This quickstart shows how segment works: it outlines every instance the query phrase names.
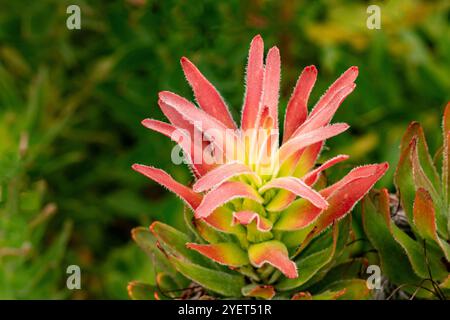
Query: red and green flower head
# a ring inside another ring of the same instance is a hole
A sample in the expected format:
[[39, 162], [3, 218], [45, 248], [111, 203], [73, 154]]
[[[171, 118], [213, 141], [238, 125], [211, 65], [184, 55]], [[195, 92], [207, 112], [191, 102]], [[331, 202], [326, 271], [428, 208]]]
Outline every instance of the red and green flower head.
[[[147, 119], [142, 122], [144, 126], [167, 136], [178, 144], [196, 179], [192, 186], [182, 185], [165, 172], [156, 168], [139, 164], [133, 165], [133, 169], [164, 186], [179, 196], [194, 213], [187, 223], [196, 236], [196, 241], [170, 239], [173, 230], [159, 222], [152, 224], [151, 229], [161, 248], [179, 272], [198, 282], [198, 278], [191, 268], [206, 259], [226, 267], [225, 275], [241, 275], [252, 285], [241, 292], [245, 295], [271, 296], [277, 290], [294, 289], [313, 277], [314, 273], [302, 264], [302, 254], [311, 242], [327, 233], [328, 255], [333, 255], [340, 237], [337, 225], [384, 174], [388, 167], [387, 163], [362, 166], [353, 169], [339, 181], [324, 187], [321, 177], [324, 170], [349, 158], [347, 155], [339, 155], [316, 167], [316, 163], [326, 140], [346, 131], [349, 126], [344, 123], [331, 123], [332, 117], [344, 100], [355, 88], [355, 80], [358, 74], [358, 67], [351, 67], [333, 83], [312, 109], [308, 111], [308, 101], [317, 77], [317, 70], [313, 65], [303, 69], [287, 105], [283, 123], [279, 124], [278, 116], [281, 67], [279, 49], [275, 47], [270, 48], [264, 61], [264, 40], [258, 35], [251, 41], [246, 72], [246, 87], [240, 126], [234, 121], [224, 100], [215, 88], [187, 58], [181, 58], [181, 65], [187, 80], [193, 89], [196, 104], [174, 93], [166, 91], [160, 92], [158, 104], [170, 123]], [[203, 284], [217, 293], [212, 283]], [[283, 126], [283, 137], [279, 135], [279, 126]], [[173, 242], [179, 240], [175, 250]]]

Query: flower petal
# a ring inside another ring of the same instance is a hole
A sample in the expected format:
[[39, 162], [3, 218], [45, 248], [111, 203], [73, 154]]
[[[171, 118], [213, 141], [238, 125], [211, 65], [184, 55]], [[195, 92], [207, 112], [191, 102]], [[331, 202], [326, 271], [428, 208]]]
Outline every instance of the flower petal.
[[202, 244], [188, 243], [187, 242], [186, 247], [196, 251], [210, 259], [220, 264], [228, 266], [237, 267], [249, 264], [249, 260], [246, 252], [241, 249], [237, 244], [231, 243]]
[[272, 227], [272, 223], [267, 219], [263, 217], [261, 217], [258, 213], [251, 211], [241, 211], [237, 212], [233, 212], [233, 224], [238, 224], [247, 225], [253, 222], [254, 221], [256, 221], [256, 226], [259, 231], [265, 232], [270, 231]]
[[315, 232], [318, 233], [330, 226], [333, 222], [339, 220], [349, 212], [359, 200], [361, 200], [364, 196], [383, 175], [388, 170], [388, 163], [383, 163], [378, 165], [373, 166], [374, 171], [371, 175], [365, 176], [361, 176], [350, 181], [334, 192], [327, 200], [329, 203], [329, 208], [322, 213], [320, 215], [315, 225]]
[[[278, 166], [277, 157], [278, 146], [279, 140], [279, 130], [268, 130], [265, 135], [260, 135], [257, 144], [259, 145], [260, 141], [263, 141], [259, 148], [259, 150], [255, 165], [256, 172], [260, 175], [269, 175], [273, 174], [274, 169]], [[271, 119], [271, 117], [268, 118]]]
[[317, 168], [313, 170], [303, 177], [302, 180], [308, 185], [312, 185], [316, 182], [319, 177], [319, 174], [323, 171], [338, 163], [348, 159], [350, 157], [347, 155], [339, 155], [335, 157], [331, 159], [330, 159]]
[[192, 141], [193, 140], [188, 132], [184, 129], [180, 129], [161, 121], [150, 119], [146, 119], [141, 122], [147, 128], [153, 130], [162, 134], [168, 137], [175, 142], [180, 145], [188, 159], [189, 164], [193, 169], [197, 176], [201, 176], [213, 168], [213, 166], [206, 163], [197, 163], [202, 161], [196, 161], [196, 155], [202, 155], [203, 149], [201, 145]]
[[235, 130], [230, 130], [219, 121], [194, 105], [186, 99], [168, 91], [161, 91], [159, 95], [160, 100], [172, 107], [191, 123], [209, 139], [211, 135], [213, 135], [212, 139], [215, 146], [220, 150], [225, 152], [228, 159], [233, 160], [240, 155], [235, 153], [241, 151], [240, 140], [234, 131]]
[[304, 183], [301, 179], [293, 177], [280, 177], [282, 178], [277, 178], [270, 181], [259, 189], [259, 192], [262, 193], [270, 189], [274, 188], [278, 188], [282, 189], [287, 190], [299, 196], [308, 200], [317, 207], [323, 209], [327, 208], [328, 204], [326, 200], [316, 191]]
[[316, 105], [311, 112], [311, 116], [317, 113], [327, 106], [336, 94], [338, 92], [343, 88], [349, 85], [352, 85], [356, 79], [358, 75], [358, 67], [352, 66], [341, 75], [329, 88]]
[[267, 263], [268, 263], [282, 272], [286, 277], [291, 278], [295, 278], [298, 276], [296, 264], [290, 260], [288, 255], [288, 251], [284, 244], [276, 240], [270, 241], [254, 244], [249, 247], [248, 251], [250, 262], [256, 267], [260, 267]]
[[185, 76], [192, 88], [196, 99], [201, 108], [216, 119], [223, 123], [227, 127], [233, 129], [237, 129], [236, 125], [232, 118], [230, 113], [223, 99], [215, 88], [203, 75], [193, 63], [186, 58], [181, 58], [181, 63]]
[[224, 233], [238, 233], [245, 230], [239, 225], [233, 225], [233, 211], [230, 209], [222, 206], [216, 209], [208, 216], [200, 220], [205, 222], [206, 224], [214, 229]]
[[320, 191], [323, 196], [327, 198], [337, 190], [342, 188], [352, 181], [356, 179], [363, 178], [373, 178], [378, 175], [380, 179], [389, 166], [387, 162], [379, 164], [375, 164], [360, 166], [352, 169], [347, 175], [337, 182], [330, 186]]
[[248, 175], [259, 185], [262, 183], [261, 178], [257, 175], [249, 168], [244, 164], [236, 162], [231, 162], [226, 164], [219, 166], [206, 174], [198, 180], [193, 186], [193, 190], [196, 192], [202, 192], [211, 189], [216, 188], [226, 181], [236, 176], [243, 175]]
[[304, 228], [316, 222], [316, 232], [320, 232], [334, 221], [341, 218], [352, 209], [352, 208], [372, 187], [381, 177], [387, 171], [388, 165], [386, 162], [381, 164], [369, 165], [355, 168], [342, 179], [336, 183], [324, 189], [319, 192], [327, 201], [329, 205], [326, 210], [319, 209], [303, 199], [297, 200], [287, 209], [282, 214], [273, 228], [279, 230], [296, 230]]
[[282, 213], [277, 221], [274, 226], [274, 230], [291, 231], [298, 230], [306, 227], [310, 225], [317, 219], [319, 215], [323, 210], [315, 206], [310, 202], [305, 199], [299, 199], [295, 201], [284, 211]]
[[296, 166], [294, 170], [292, 175], [298, 177], [304, 177], [314, 166], [318, 159], [324, 145], [324, 141], [311, 145], [303, 150], [299, 159], [296, 163]]
[[248, 185], [241, 182], [227, 181], [221, 185], [204, 196], [203, 200], [196, 210], [195, 215], [196, 218], [204, 218], [209, 216], [215, 209], [224, 204], [234, 199], [239, 198], [249, 198], [262, 204], [263, 200], [257, 192], [253, 188]]
[[253, 39], [250, 46], [246, 76], [246, 89], [241, 124], [241, 128], [244, 130], [255, 128], [259, 109], [262, 92], [264, 71], [263, 59], [264, 49], [264, 44], [260, 35], [256, 35]]
[[289, 207], [296, 198], [296, 194], [286, 190], [279, 190], [278, 192], [270, 201], [265, 207], [267, 211], [275, 212], [284, 210], [285, 209]]
[[165, 103], [160, 99], [158, 101], [160, 108], [171, 124], [178, 128], [186, 130], [190, 137], [191, 141], [191, 157], [193, 157], [196, 168], [200, 170], [199, 175], [197, 176], [201, 176], [208, 171], [212, 169], [214, 165], [206, 163], [203, 158], [203, 154], [202, 151], [209, 146], [210, 142], [203, 138], [203, 134], [191, 123], [183, 118], [183, 116], [175, 109], [169, 105]]
[[306, 120], [308, 112], [307, 106], [309, 98], [317, 77], [317, 70], [315, 66], [311, 65], [303, 69], [289, 101], [287, 105], [284, 126], [283, 142], [287, 141], [298, 127]]
[[343, 132], [350, 127], [346, 124], [339, 123], [316, 129], [307, 133], [304, 133], [292, 138], [287, 142], [280, 147], [279, 152], [279, 162], [281, 166], [292, 154], [293, 154], [297, 151], [316, 143], [327, 139], [337, 135]]
[[302, 133], [308, 132], [315, 129], [328, 125], [337, 110], [346, 97], [353, 91], [356, 86], [357, 85], [353, 84], [343, 88], [335, 94], [335, 95], [331, 100], [326, 107], [323, 108], [319, 111], [314, 114], [311, 114], [308, 118], [292, 135], [291, 139]]
[[187, 130], [192, 137], [194, 136], [194, 130], [196, 130], [193, 124], [190, 122], [184, 119], [182, 115], [174, 108], [160, 99], [158, 99], [158, 104], [160, 108], [166, 117], [170, 122], [172, 124], [176, 127]]
[[201, 195], [196, 193], [189, 188], [183, 185], [176, 181], [168, 174], [162, 170], [153, 167], [137, 164], [132, 165], [132, 169], [142, 174], [160, 184], [176, 194], [184, 200], [191, 208], [195, 210], [200, 204], [202, 199]]
[[262, 94], [262, 106], [267, 106], [269, 111], [268, 114], [274, 121], [274, 128], [278, 128], [278, 105], [280, 82], [280, 70], [281, 66], [279, 49], [276, 47], [272, 47], [267, 54], [266, 63], [264, 70], [264, 76]]

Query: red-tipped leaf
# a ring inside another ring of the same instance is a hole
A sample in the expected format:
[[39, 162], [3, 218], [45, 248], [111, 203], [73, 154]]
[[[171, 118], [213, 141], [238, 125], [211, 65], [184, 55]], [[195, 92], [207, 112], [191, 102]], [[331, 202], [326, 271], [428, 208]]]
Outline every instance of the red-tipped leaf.
[[183, 199], [191, 208], [195, 210], [200, 204], [202, 199], [201, 195], [196, 193], [192, 190], [176, 181], [168, 174], [162, 170], [152, 167], [139, 164], [133, 164], [132, 169], [142, 174], [160, 184], [168, 189]]

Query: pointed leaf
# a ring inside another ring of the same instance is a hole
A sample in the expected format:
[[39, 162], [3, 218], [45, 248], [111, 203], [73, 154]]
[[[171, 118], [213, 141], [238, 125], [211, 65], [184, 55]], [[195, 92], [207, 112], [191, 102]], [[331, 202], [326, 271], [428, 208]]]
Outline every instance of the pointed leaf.
[[[450, 153], [450, 102], [448, 102], [446, 106], [444, 111], [442, 127], [443, 129], [443, 146], [442, 177], [442, 183], [444, 191], [444, 196], [448, 206], [450, 203], [450, 177], [449, 179], [450, 171], [450, 163], [449, 159]], [[450, 232], [450, 226], [449, 229], [449, 234]]]
[[412, 146], [410, 142], [405, 146], [401, 145], [401, 152], [400, 157], [394, 176], [394, 182], [400, 194], [400, 199], [402, 207], [405, 212], [407, 218], [410, 225], [414, 226], [413, 221], [413, 205], [415, 197], [415, 186], [414, 179], [412, 171], [411, 152]]
[[[182, 292], [179, 291], [179, 287], [168, 274], [162, 272], [158, 272], [156, 276], [156, 281], [158, 290], [160, 294], [159, 297], [164, 296], [168, 298], [177, 298]], [[188, 282], [185, 286], [189, 286]]]
[[324, 189], [319, 192], [327, 201], [329, 205], [327, 209], [323, 211], [300, 199], [295, 201], [289, 208], [282, 212], [279, 219], [273, 229], [282, 230], [296, 230], [301, 229], [315, 222], [316, 232], [320, 232], [330, 225], [333, 221], [338, 220], [347, 214], [353, 207], [372, 187], [381, 177], [386, 171], [388, 167], [387, 163], [363, 166], [354, 169], [342, 179], [336, 183]]
[[163, 271], [169, 273], [171, 276], [176, 278], [176, 272], [173, 267], [169, 262], [164, 254], [158, 249], [157, 244], [157, 240], [148, 228], [141, 227], [137, 227], [132, 230], [132, 238], [138, 245], [152, 260], [158, 272], [159, 271]]
[[337, 224], [332, 233], [333, 240], [331, 244], [323, 250], [319, 251], [307, 256], [303, 256], [296, 260], [297, 269], [299, 274], [297, 278], [291, 279], [283, 279], [277, 284], [276, 288], [281, 291], [291, 290], [301, 286], [314, 276], [317, 272], [332, 260], [336, 247], [339, 231]]
[[[375, 199], [372, 199], [372, 194], [364, 198], [362, 202], [362, 219], [365, 232], [373, 246], [377, 249], [380, 259], [382, 269], [392, 282], [398, 285], [409, 284], [416, 284], [420, 282], [420, 278], [415, 273], [404, 250], [397, 241], [393, 238], [390, 230], [389, 197], [387, 190], [383, 189], [377, 199], [378, 205], [375, 203]], [[376, 209], [378, 208], [388, 208], [386, 209]]]
[[248, 256], [237, 244], [231, 243], [202, 244], [188, 243], [186, 244], [187, 248], [188, 248], [196, 251], [210, 259], [211, 259], [220, 264], [228, 266], [237, 267], [243, 266], [249, 264]]
[[[366, 274], [367, 269], [369, 262], [367, 258], [361, 257], [353, 257], [334, 264], [332, 268], [327, 271], [325, 276], [312, 286], [310, 286], [312, 291], [321, 291], [331, 283], [342, 280], [352, 279], [356, 278], [360, 278]], [[305, 284], [308, 285], [309, 283]]]
[[298, 196], [308, 200], [314, 205], [319, 208], [323, 209], [327, 208], [328, 204], [326, 200], [316, 191], [307, 185], [301, 180], [297, 178], [293, 177], [280, 177], [282, 178], [277, 178], [270, 181], [259, 189], [259, 193], [263, 193], [268, 190], [274, 188], [278, 188], [286, 190], [292, 192]]
[[189, 188], [183, 185], [176, 181], [168, 174], [162, 170], [153, 167], [137, 164], [132, 165], [132, 169], [142, 174], [160, 184], [168, 189], [177, 195], [185, 201], [192, 209], [196, 209], [200, 204], [202, 199], [201, 195], [196, 193]]
[[232, 160], [239, 156], [236, 152], [242, 149], [241, 143], [239, 138], [236, 134], [234, 130], [230, 130], [218, 120], [208, 114], [204, 111], [198, 108], [186, 99], [171, 92], [165, 91], [159, 92], [159, 99], [173, 108], [192, 124], [209, 139], [213, 140], [212, 142], [217, 149], [224, 152], [227, 157], [227, 159]]
[[313, 170], [303, 177], [302, 179], [306, 184], [311, 186], [312, 185], [317, 181], [321, 172], [327, 169], [336, 164], [348, 159], [350, 157], [347, 155], [339, 155], [335, 157], [331, 159], [330, 159], [317, 168]]
[[194, 219], [194, 225], [197, 231], [201, 237], [203, 239], [208, 243], [220, 243], [224, 241], [226, 241], [226, 236], [215, 228], [214, 228], [202, 219]]
[[233, 225], [233, 211], [223, 206], [214, 210], [210, 215], [206, 217], [201, 219], [203, 221], [215, 229], [221, 232], [228, 233], [234, 233], [232, 234], [240, 233], [244, 231], [243, 227], [240, 225]]
[[299, 78], [289, 101], [287, 105], [285, 119], [284, 128], [283, 143], [287, 141], [295, 131], [306, 119], [308, 111], [307, 106], [310, 94], [317, 78], [317, 69], [314, 65], [304, 68]]
[[186, 243], [190, 242], [190, 238], [185, 234], [166, 224], [156, 221], [150, 226], [150, 230], [157, 239], [161, 249], [166, 253], [178, 256], [183, 258], [183, 259], [192, 261], [194, 263], [207, 266], [213, 266], [214, 264], [212, 262], [196, 252], [193, 251], [186, 248]]
[[277, 193], [270, 201], [266, 206], [266, 211], [277, 212], [282, 211], [289, 207], [294, 201], [296, 198], [296, 194], [293, 193], [289, 191], [282, 189], [277, 192]]
[[216, 168], [209, 172], [198, 180], [193, 186], [193, 190], [196, 192], [202, 192], [211, 189], [219, 187], [222, 183], [234, 177], [241, 175], [249, 175], [257, 184], [261, 185], [261, 178], [257, 175], [249, 168], [244, 164], [236, 162], [231, 162], [220, 166]]
[[330, 86], [326, 92], [320, 99], [316, 106], [315, 106], [311, 112], [311, 116], [319, 112], [323, 109], [327, 107], [335, 95], [345, 87], [353, 84], [356, 79], [358, 75], [358, 67], [352, 66], [347, 70]]
[[[362, 199], [364, 196], [385, 173], [388, 168], [387, 162], [382, 164], [373, 166], [374, 170], [371, 175], [366, 176], [362, 176], [348, 182], [344, 186], [333, 192], [327, 200], [330, 206], [319, 216], [317, 221], [315, 224], [316, 228], [314, 232], [318, 233], [330, 226], [333, 222], [338, 220], [351, 211], [358, 201]], [[325, 189], [322, 193], [326, 193]]]
[[449, 273], [440, 260], [441, 256], [430, 250], [427, 251], [427, 258], [425, 258], [424, 243], [414, 241], [410, 236], [394, 224], [392, 224], [391, 226], [393, 238], [402, 246], [406, 253], [415, 272], [422, 278], [429, 278], [429, 271], [431, 271], [432, 277], [435, 279], [443, 279]]
[[242, 288], [242, 295], [246, 297], [262, 298], [263, 299], [268, 300], [272, 299], [275, 295], [276, 293], [273, 286], [267, 285], [261, 285], [251, 284]]
[[342, 293], [336, 300], [365, 300], [370, 298], [370, 291], [365, 280], [361, 279], [351, 279], [349, 280], [343, 280], [335, 282], [330, 285], [325, 289], [328, 291], [337, 291]]
[[294, 138], [299, 135], [316, 129], [324, 126], [328, 125], [339, 107], [348, 95], [354, 90], [356, 86], [355, 84], [352, 84], [343, 88], [333, 97], [328, 105], [315, 113], [312, 112], [309, 118], [298, 128], [296, 130], [292, 136]]
[[323, 141], [339, 134], [347, 130], [350, 127], [346, 124], [340, 123], [342, 124], [335, 124], [313, 130], [307, 133], [301, 134], [297, 136], [291, 138], [289, 141], [282, 145], [279, 151], [279, 160], [280, 166], [285, 161], [293, 154], [297, 151], [319, 142]]
[[281, 271], [286, 277], [291, 278], [296, 278], [298, 275], [295, 263], [289, 259], [287, 250], [283, 243], [275, 240], [254, 244], [249, 247], [248, 251], [250, 262], [256, 267], [261, 267], [267, 263], [271, 265]]
[[294, 294], [291, 298], [291, 300], [305, 300], [309, 301], [313, 300], [310, 292], [306, 291], [307, 292], [299, 292]]
[[195, 218], [204, 218], [209, 216], [215, 209], [224, 204], [234, 199], [239, 198], [247, 198], [255, 201], [261, 203], [264, 201], [259, 194], [250, 186], [241, 182], [227, 181], [215, 189], [206, 194], [201, 203], [198, 207], [195, 212]]
[[171, 262], [179, 272], [183, 274], [183, 275], [207, 289], [227, 297], [239, 297], [241, 293], [241, 289], [245, 284], [244, 277], [215, 270], [206, 268], [170, 254], [169, 258]]
[[191, 61], [184, 57], [181, 60], [181, 64], [185, 75], [193, 90], [196, 99], [201, 108], [216, 119], [223, 123], [227, 127], [233, 129], [237, 128], [223, 99], [215, 88], [201, 73]]
[[146, 119], [141, 122], [147, 128], [153, 130], [162, 134], [168, 137], [173, 141], [179, 144], [187, 158], [187, 161], [191, 167], [192, 166], [194, 170], [198, 175], [202, 175], [206, 173], [212, 166], [207, 164], [196, 164], [195, 154], [203, 155], [203, 150], [202, 145], [197, 143], [193, 143], [189, 133], [185, 130], [180, 129], [173, 126], [169, 124], [159, 121], [151, 119]]
[[300, 178], [305, 176], [314, 166], [319, 156], [324, 144], [323, 141], [312, 145], [304, 149], [301, 154], [297, 162], [295, 162], [294, 170], [292, 171], [292, 175]]
[[127, 289], [129, 297], [133, 300], [159, 300], [159, 296], [158, 291], [156, 287], [149, 284], [143, 283], [139, 281], [133, 281], [128, 284]]
[[264, 232], [270, 231], [272, 228], [272, 222], [266, 218], [262, 217], [257, 213], [252, 211], [240, 211], [238, 212], [234, 212], [233, 215], [233, 224], [237, 224], [238, 223], [243, 225], [247, 225], [255, 221], [257, 229], [258, 230]]
[[291, 300], [336, 300], [345, 294], [346, 290], [345, 288], [343, 289], [338, 291], [334, 291], [328, 290], [327, 291], [312, 295], [308, 292], [301, 292], [297, 293], [292, 296]]
[[411, 153], [412, 173], [414, 181], [415, 188], [423, 188], [428, 191], [433, 200], [436, 205], [436, 212], [435, 216], [438, 232], [446, 237], [448, 233], [447, 226], [447, 217], [446, 210], [441, 210], [441, 207], [445, 207], [443, 200], [440, 193], [436, 190], [432, 183], [426, 174], [420, 162], [419, 153], [418, 138], [415, 136], [411, 142]]
[[432, 199], [429, 193], [423, 188], [419, 188], [416, 192], [414, 204], [413, 209], [413, 220], [416, 227], [422, 238], [435, 240], [437, 237], [437, 228], [435, 218], [435, 213], [434, 204]]
[[190, 140], [191, 145], [189, 154], [195, 165], [192, 167], [197, 177], [203, 175], [214, 167], [214, 165], [206, 163], [207, 162], [202, 160], [203, 154], [203, 150], [208, 147], [209, 142], [203, 139], [203, 135], [199, 130], [195, 128], [193, 124], [183, 118], [183, 116], [175, 109], [169, 105], [165, 103], [159, 98], [158, 103], [160, 108], [164, 114], [169, 120], [171, 124], [175, 127], [185, 131], [188, 136]]
[[439, 189], [439, 177], [436, 168], [434, 167], [432, 158], [431, 158], [423, 129], [420, 124], [416, 122], [412, 122], [409, 126], [402, 139], [401, 144], [401, 152], [407, 149], [409, 145], [414, 138], [417, 140], [417, 146], [418, 150], [419, 160], [426, 174], [432, 182], [435, 188]]
[[268, 116], [274, 120], [274, 128], [278, 128], [278, 101], [279, 97], [280, 77], [281, 68], [280, 55], [279, 51], [277, 47], [272, 47], [269, 51], [267, 55], [265, 68], [264, 73], [262, 96], [262, 106], [268, 106]]
[[246, 75], [246, 90], [243, 109], [241, 125], [242, 130], [244, 130], [255, 128], [257, 117], [259, 111], [260, 101], [262, 93], [264, 70], [263, 62], [264, 44], [260, 35], [256, 35], [253, 39], [250, 46]]

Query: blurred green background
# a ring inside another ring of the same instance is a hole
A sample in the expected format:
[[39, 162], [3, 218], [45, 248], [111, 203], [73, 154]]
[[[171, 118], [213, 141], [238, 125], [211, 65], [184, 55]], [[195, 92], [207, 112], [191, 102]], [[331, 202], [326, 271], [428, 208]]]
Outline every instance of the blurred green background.
[[[282, 69], [281, 115], [301, 69], [313, 63], [319, 68], [319, 77], [311, 101], [315, 101], [348, 66], [358, 65], [360, 72], [355, 92], [343, 103], [334, 120], [349, 122], [352, 130], [329, 141], [324, 157], [346, 152], [352, 156], [348, 164], [340, 166], [343, 172], [353, 165], [388, 160], [391, 164], [391, 170], [380, 183], [392, 189], [392, 172], [397, 160], [399, 139], [411, 120], [418, 120], [425, 126], [432, 151], [440, 145], [440, 119], [443, 107], [449, 98], [450, 42], [448, 1], [344, 1], [328, 0], [306, 1], [214, 1], [155, 1], [149, 0], [95, 1], [63, 0], [12, 1], [0, 0], [0, 298], [107, 298], [127, 298], [126, 285], [132, 278], [152, 282], [152, 268], [147, 258], [130, 240], [130, 230], [135, 226], [148, 225], [156, 218], [182, 229], [182, 203], [163, 189], [129, 169], [136, 162], [155, 165], [168, 171], [178, 180], [188, 182], [192, 179], [186, 167], [172, 165], [170, 159], [171, 141], [142, 127], [139, 122], [146, 117], [164, 119], [157, 105], [157, 91], [168, 90], [193, 98], [179, 64], [180, 56], [188, 56], [218, 88], [229, 104], [236, 119], [239, 115], [244, 91], [243, 78], [249, 42], [259, 32], [268, 47], [276, 45], [281, 49]], [[72, 264], [80, 265], [82, 272], [82, 290], [66, 290], [66, 267]], [[81, 30], [67, 30], [66, 7], [75, 3], [81, 7]], [[381, 30], [370, 30], [366, 28], [367, 8], [371, 3], [381, 6]]]

